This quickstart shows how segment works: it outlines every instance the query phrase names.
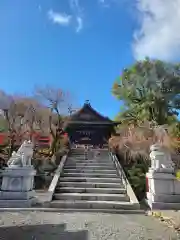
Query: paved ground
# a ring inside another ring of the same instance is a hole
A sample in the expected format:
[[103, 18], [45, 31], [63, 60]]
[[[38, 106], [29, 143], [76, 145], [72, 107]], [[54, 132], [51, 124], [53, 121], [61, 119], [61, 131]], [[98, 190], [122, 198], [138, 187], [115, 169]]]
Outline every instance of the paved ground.
[[29, 240], [52, 240], [56, 239], [61, 240], [138, 240], [178, 240], [177, 234], [171, 229], [162, 224], [157, 220], [152, 217], [138, 214], [128, 214], [124, 215], [116, 214], [78, 213], [61, 213], [29, 212], [18, 212], [20, 213], [0, 212], [0, 240], [10, 240], [14, 239]]
[[149, 216], [150, 214], [160, 219], [162, 219], [170, 225], [172, 226], [180, 232], [180, 210], [157, 210], [150, 212], [149, 211]]

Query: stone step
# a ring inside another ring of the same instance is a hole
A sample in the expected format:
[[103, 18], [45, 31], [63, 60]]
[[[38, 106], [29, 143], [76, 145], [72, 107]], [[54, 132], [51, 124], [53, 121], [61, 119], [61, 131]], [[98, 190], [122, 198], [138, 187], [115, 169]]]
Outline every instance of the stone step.
[[137, 209], [140, 207], [130, 202], [109, 201], [96, 201], [78, 200], [55, 200], [50, 203], [50, 207], [54, 208], [58, 208], [81, 209], [117, 209], [130, 210]]
[[62, 171], [65, 173], [98, 173], [111, 174], [115, 174], [118, 172], [115, 170], [111, 170], [101, 169], [97, 169], [99, 170], [95, 169], [94, 170], [92, 169], [81, 169], [83, 170], [79, 169], [75, 169], [77, 168], [71, 169], [67, 169], [67, 168]]
[[54, 199], [57, 200], [81, 200], [98, 201], [129, 201], [129, 199], [127, 195], [125, 194], [107, 194], [89, 193], [58, 193], [54, 194]]
[[80, 150], [78, 151], [71, 151], [71, 155], [70, 153], [71, 156], [76, 155], [80, 155], [84, 154], [84, 150]]
[[88, 178], [90, 177], [95, 178], [93, 177], [98, 178], [116, 178], [118, 177], [117, 174], [112, 173], [114, 174], [97, 173], [82, 173], [84, 172], [79, 173], [75, 172], [77, 173], [68, 173], [70, 172], [66, 173], [68, 172], [62, 174], [63, 177], [88, 177]]
[[81, 152], [79, 153], [84, 152], [84, 149], [80, 148], [79, 149], [77, 148], [75, 149], [74, 149], [70, 152], [73, 153], [78, 153]]
[[93, 160], [89, 161], [90, 160], [86, 161], [79, 161], [73, 160], [75, 161], [68, 161], [67, 160], [66, 165], [73, 165], [77, 164], [75, 165], [79, 164], [77, 165], [81, 164], [79, 165], [83, 164], [81, 165], [85, 164], [88, 165], [86, 164], [93, 165], [91, 164], [96, 165], [113, 165], [114, 167], [114, 163], [109, 161], [97, 161], [95, 160], [91, 161]]
[[88, 188], [115, 188], [119, 189], [124, 188], [124, 186], [121, 182], [119, 183], [111, 183], [105, 182], [107, 183], [93, 182], [59, 182], [57, 185], [57, 187], [71, 187]]
[[103, 169], [107, 170], [107, 169], [111, 170], [115, 170], [115, 167], [113, 165], [111, 166], [97, 165], [99, 166], [95, 165], [97, 166], [91, 165], [81, 165], [77, 164], [79, 165], [66, 165], [65, 164], [64, 169], [93, 169], [91, 170], [95, 169], [94, 170], [98, 169], [102, 169], [103, 171]]
[[109, 194], [107, 193], [112, 194], [125, 194], [126, 192], [127, 191], [123, 188], [90, 188], [92, 187], [88, 188], [74, 187], [57, 187], [56, 189], [56, 193], [104, 193]]
[[112, 160], [104, 158], [97, 158], [93, 156], [84, 156], [80, 157], [72, 157], [67, 159], [68, 162], [69, 160], [72, 161], [87, 162], [92, 161], [107, 162], [112, 162]]
[[99, 159], [95, 158], [89, 159], [84, 159], [74, 158], [72, 159], [68, 158], [67, 162], [71, 162], [69, 161], [73, 162], [77, 162], [81, 163], [82, 161], [82, 163], [87, 162], [95, 162], [104, 163], [102, 162], [107, 163], [112, 163], [113, 161], [109, 159]]
[[[134, 206], [134, 209], [94, 209], [90, 208], [92, 209], [70, 208], [66, 208], [50, 207], [50, 204], [48, 204], [48, 208], [38, 208], [39, 211], [48, 212], [53, 212], [60, 213], [58, 212], [68, 213], [69, 215], [70, 211], [72, 213], [95, 213], [112, 214], [136, 214], [146, 215], [146, 211], [137, 207], [138, 206]], [[37, 211], [37, 208], [32, 208], [31, 207], [32, 211]], [[22, 210], [22, 208], [19, 208], [19, 210]], [[27, 209], [26, 207], [25, 211]], [[17, 211], [16, 209], [15, 211]]]
[[65, 164], [66, 168], [67, 166], [69, 167], [73, 166], [72, 167], [74, 166], [75, 168], [76, 166], [81, 167], [87, 167], [85, 166], [94, 167], [106, 167], [108, 169], [110, 167], [116, 168], [115, 167], [113, 163], [96, 163], [98, 162], [94, 163], [89, 162], [81, 163], [77, 163], [73, 162], [75, 163], [69, 162], [70, 163], [66, 162]]
[[102, 178], [90, 177], [92, 178], [88, 177], [90, 178], [86, 177], [62, 177], [61, 179], [60, 177], [60, 182], [92, 182], [107, 183], [105, 182], [110, 183], [110, 182], [113, 183], [120, 183], [121, 181], [121, 179], [117, 177], [111, 178]]
[[87, 161], [84, 156], [77, 157], [73, 156], [74, 157], [68, 157], [67, 161]]

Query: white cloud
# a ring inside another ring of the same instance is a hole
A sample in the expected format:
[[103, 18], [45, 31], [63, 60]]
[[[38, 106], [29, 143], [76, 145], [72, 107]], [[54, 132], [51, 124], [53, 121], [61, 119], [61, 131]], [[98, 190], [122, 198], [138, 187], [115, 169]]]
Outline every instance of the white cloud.
[[38, 9], [40, 13], [42, 10], [42, 9], [41, 5], [38, 5]]
[[79, 4], [79, 0], [69, 0], [69, 4], [73, 12], [78, 13], [81, 11], [80, 5]]
[[54, 23], [56, 23], [63, 26], [68, 26], [70, 24], [72, 16], [70, 15], [65, 14], [67, 13], [61, 13], [55, 12], [52, 10], [51, 9], [48, 13], [48, 16], [50, 20]]
[[139, 13], [140, 21], [140, 29], [135, 33], [135, 37], [133, 47], [134, 55], [136, 59], [141, 59], [147, 56], [151, 58], [157, 58], [165, 60], [174, 60], [180, 53], [180, 0], [137, 0], [137, 8]]
[[111, 1], [109, 0], [98, 0], [99, 4], [102, 6], [107, 8], [110, 7]]
[[83, 26], [83, 10], [79, 3], [79, 0], [69, 0], [70, 7], [76, 19], [77, 24], [76, 31], [76, 32], [80, 32], [82, 30]]
[[83, 26], [83, 19], [81, 17], [77, 17], [77, 25], [78, 23], [76, 30], [76, 32], [80, 32], [82, 30]]
[[68, 26], [74, 22], [75, 22], [76, 26], [76, 32], [80, 32], [83, 28], [83, 11], [79, 4], [79, 0], [69, 0], [69, 5], [71, 13], [72, 14], [70, 14], [55, 12], [52, 10], [49, 11], [48, 14], [49, 19], [54, 23], [56, 23], [60, 25], [67, 26]]

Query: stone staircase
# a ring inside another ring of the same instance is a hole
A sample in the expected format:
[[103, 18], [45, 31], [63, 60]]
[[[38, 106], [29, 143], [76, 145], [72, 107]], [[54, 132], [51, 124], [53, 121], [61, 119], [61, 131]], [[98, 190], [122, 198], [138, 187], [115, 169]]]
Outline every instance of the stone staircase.
[[127, 194], [126, 187], [123, 185], [121, 177], [119, 176], [115, 166], [113, 162], [108, 155], [108, 151], [102, 150], [100, 156], [94, 157], [94, 153], [92, 149], [89, 154], [88, 159], [89, 160], [85, 159], [84, 150], [82, 149], [73, 149], [64, 166], [63, 171], [56, 187], [55, 192], [51, 206], [52, 208], [67, 209], [92, 209], [96, 211], [101, 210], [114, 210], [112, 209], [121, 210], [132, 210], [136, 209], [135, 205], [131, 202], [129, 197]]

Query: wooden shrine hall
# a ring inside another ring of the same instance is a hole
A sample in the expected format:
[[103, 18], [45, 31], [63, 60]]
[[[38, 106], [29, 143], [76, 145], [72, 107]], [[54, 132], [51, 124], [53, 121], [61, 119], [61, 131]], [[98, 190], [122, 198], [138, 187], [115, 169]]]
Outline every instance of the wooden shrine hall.
[[84, 104], [82, 108], [70, 116], [68, 121], [64, 129], [67, 132], [71, 142], [73, 143], [80, 144], [84, 144], [101, 145], [105, 144], [111, 136], [115, 131], [114, 127], [121, 123], [115, 122], [113, 121], [108, 118], [103, 116], [94, 109], [91, 106], [88, 100], [84, 103]]

